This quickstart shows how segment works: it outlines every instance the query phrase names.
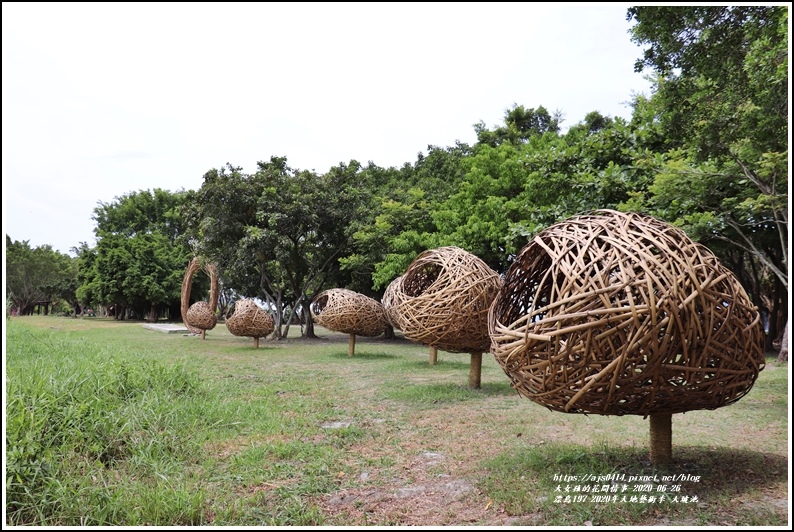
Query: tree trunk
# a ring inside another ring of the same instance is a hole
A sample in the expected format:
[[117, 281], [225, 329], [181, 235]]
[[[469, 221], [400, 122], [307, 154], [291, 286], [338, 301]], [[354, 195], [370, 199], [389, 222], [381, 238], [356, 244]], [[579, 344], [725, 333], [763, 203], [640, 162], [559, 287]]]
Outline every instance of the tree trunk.
[[770, 315], [768, 321], [768, 330], [766, 338], [765, 352], [771, 350], [773, 341], [778, 337], [780, 316], [782, 299], [783, 286], [779, 279], [775, 277], [773, 303]]
[[395, 339], [396, 338], [393, 326], [392, 325], [387, 323], [385, 328], [384, 335], [384, 339], [391, 340]]
[[317, 338], [314, 328], [313, 320], [311, 315], [310, 308], [311, 301], [304, 295], [301, 301], [301, 312], [304, 319], [305, 327], [304, 338]]
[[656, 465], [667, 464], [672, 461], [672, 414], [650, 414], [650, 458], [652, 463]]
[[150, 307], [149, 315], [147, 319], [148, 323], [156, 323], [157, 321], [157, 308], [156, 306], [153, 302]]
[[787, 362], [788, 358], [788, 333], [789, 325], [787, 320], [784, 330], [781, 342], [781, 346], [779, 354], [777, 358], [777, 362]]

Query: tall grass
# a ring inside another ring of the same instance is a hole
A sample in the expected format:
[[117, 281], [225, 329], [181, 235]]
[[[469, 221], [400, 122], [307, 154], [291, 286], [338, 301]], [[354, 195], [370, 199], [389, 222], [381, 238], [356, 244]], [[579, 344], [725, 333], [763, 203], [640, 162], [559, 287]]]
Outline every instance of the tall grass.
[[[196, 374], [178, 365], [166, 365], [136, 352], [118, 350], [110, 351], [86, 339], [64, 338], [55, 331], [26, 328], [13, 320], [7, 323], [6, 479], [7, 519], [10, 524], [52, 524], [91, 525], [117, 522], [197, 524], [201, 522], [201, 493], [182, 483], [172, 484], [167, 481], [168, 474], [181, 468], [196, 452], [196, 418], [181, 415], [185, 404], [201, 399], [206, 393]], [[161, 501], [157, 504], [130, 504], [130, 497], [141, 501]], [[96, 508], [96, 512], [86, 512], [85, 508]], [[154, 486], [160, 494], [152, 496]]]

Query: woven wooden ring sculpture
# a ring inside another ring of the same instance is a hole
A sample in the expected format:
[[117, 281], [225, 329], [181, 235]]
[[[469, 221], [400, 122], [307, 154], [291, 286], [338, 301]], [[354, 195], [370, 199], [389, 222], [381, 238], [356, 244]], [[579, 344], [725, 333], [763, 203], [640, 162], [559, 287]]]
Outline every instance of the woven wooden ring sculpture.
[[416, 257], [395, 286], [391, 307], [406, 338], [412, 341], [450, 352], [488, 352], [490, 345], [487, 323], [488, 310], [501, 285], [501, 278], [478, 257], [458, 247], [448, 246], [425, 251]]
[[[681, 229], [647, 216], [605, 210], [596, 211], [555, 224], [540, 233], [521, 251], [506, 273], [505, 281], [491, 308], [488, 322], [492, 353], [520, 394], [555, 411], [612, 415], [636, 414], [651, 417], [652, 440], [655, 420], [669, 425], [670, 414], [699, 409], [713, 409], [736, 402], [750, 390], [764, 366], [763, 331], [759, 314], [738, 281], [707, 248], [692, 241]], [[669, 461], [669, 450], [662, 449], [663, 456], [658, 461]]]
[[386, 316], [381, 303], [369, 297], [351, 290], [340, 288], [334, 288], [322, 292], [315, 297], [310, 306], [310, 311], [315, 322], [324, 327], [333, 331], [370, 337], [377, 336], [384, 332], [386, 325]]
[[259, 338], [267, 336], [273, 332], [275, 328], [275, 323], [273, 317], [266, 311], [258, 306], [253, 299], [240, 299], [234, 303], [234, 311], [225, 321], [228, 330], [235, 336], [245, 336], [254, 338], [255, 347], [259, 347]]
[[[203, 264], [197, 256], [190, 261], [183, 278], [181, 293], [181, 315], [185, 326], [191, 333], [205, 337], [205, 331], [214, 328], [217, 322], [215, 315], [219, 293], [218, 284], [217, 266], [213, 263]], [[200, 270], [204, 270], [210, 276], [210, 294], [208, 303], [198, 302], [191, 306], [189, 305], [193, 275]]]

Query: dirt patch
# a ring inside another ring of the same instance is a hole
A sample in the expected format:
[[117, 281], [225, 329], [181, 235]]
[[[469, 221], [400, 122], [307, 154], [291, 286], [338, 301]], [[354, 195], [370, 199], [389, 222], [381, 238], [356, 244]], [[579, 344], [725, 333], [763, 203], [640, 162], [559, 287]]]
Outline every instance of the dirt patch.
[[442, 453], [423, 451], [406, 466], [401, 476], [380, 479], [370, 473], [360, 476], [359, 480], [367, 481], [373, 479], [377, 485], [343, 490], [320, 498], [317, 503], [322, 509], [328, 524], [354, 526], [378, 525], [387, 526], [434, 526], [467, 525], [504, 526], [532, 522], [532, 516], [509, 516], [501, 509], [494, 507], [493, 502], [475, 486], [475, 482], [468, 478], [432, 472], [450, 459]]

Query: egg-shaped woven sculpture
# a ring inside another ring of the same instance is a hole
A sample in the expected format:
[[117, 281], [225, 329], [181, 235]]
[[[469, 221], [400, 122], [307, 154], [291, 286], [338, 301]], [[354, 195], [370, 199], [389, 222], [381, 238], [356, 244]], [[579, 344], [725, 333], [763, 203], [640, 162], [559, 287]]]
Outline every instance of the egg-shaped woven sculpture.
[[489, 331], [492, 341], [491, 351], [520, 394], [555, 411], [612, 415], [664, 415], [699, 409], [713, 409], [736, 402], [750, 390], [764, 366], [764, 334], [759, 314], [735, 276], [705, 247], [692, 241], [682, 230], [649, 216], [605, 210], [580, 215], [548, 227], [523, 248], [506, 273], [504, 284], [492, 305], [489, 316]]
[[450, 352], [488, 352], [490, 345], [487, 322], [488, 310], [501, 285], [501, 278], [486, 263], [472, 253], [458, 247], [448, 246], [425, 251], [414, 259], [396, 285], [391, 307], [405, 337], [412, 341]]
[[226, 325], [229, 331], [234, 335], [252, 337], [256, 339], [267, 336], [274, 331], [275, 323], [271, 315], [266, 311], [258, 306], [254, 300], [250, 299], [242, 299], [234, 302], [234, 310], [231, 316], [226, 319]]
[[315, 297], [310, 306], [310, 311], [315, 322], [329, 330], [355, 335], [370, 337], [377, 336], [383, 333], [387, 324], [385, 312], [381, 303], [369, 297], [351, 290], [340, 288], [334, 288], [322, 292]]
[[190, 306], [186, 314], [186, 322], [191, 326], [203, 331], [210, 330], [216, 326], [217, 320], [215, 313], [208, 302], [203, 301], [199, 301]]
[[[183, 278], [181, 293], [181, 314], [183, 322], [188, 330], [195, 335], [201, 334], [203, 339], [207, 330], [192, 324], [188, 317], [192, 280], [195, 273], [200, 270], [204, 270], [210, 277], [210, 291], [208, 307], [214, 318], [214, 313], [216, 308], [219, 294], [219, 287], [217, 266], [213, 263], [202, 264], [203, 261], [198, 257], [194, 257], [189, 263]], [[208, 318], [201, 319], [197, 317], [193, 317], [203, 323], [209, 323]], [[211, 329], [214, 327], [216, 322], [213, 322]]]
[[381, 299], [381, 303], [384, 310], [386, 319], [391, 326], [395, 329], [401, 329], [399, 322], [399, 315], [394, 311], [399, 301], [398, 297], [400, 296], [399, 284], [402, 280], [402, 276], [396, 278], [387, 286]]

